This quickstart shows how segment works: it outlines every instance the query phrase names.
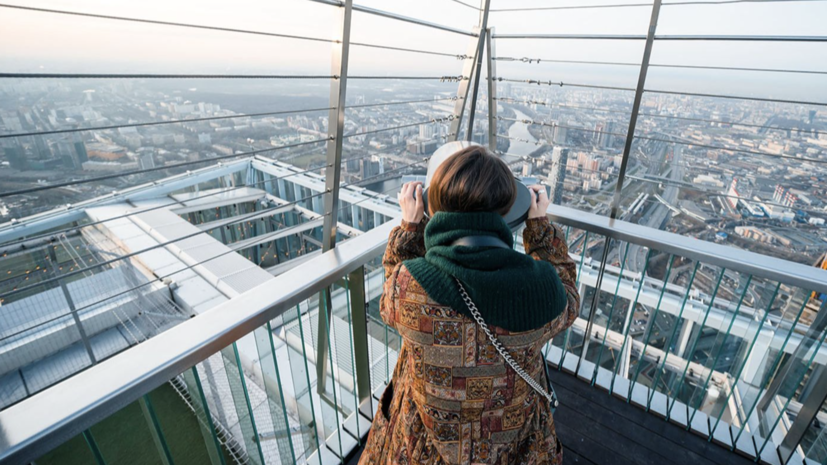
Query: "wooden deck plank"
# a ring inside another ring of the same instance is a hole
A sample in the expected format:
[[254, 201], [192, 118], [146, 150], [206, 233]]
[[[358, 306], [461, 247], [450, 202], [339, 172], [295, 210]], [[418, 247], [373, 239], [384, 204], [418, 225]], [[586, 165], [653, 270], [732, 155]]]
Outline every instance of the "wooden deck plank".
[[[588, 402], [603, 407], [610, 416], [619, 416], [641, 430], [642, 437], [648, 437], [650, 442], [656, 446], [665, 447], [669, 450], [683, 449], [714, 463], [725, 465], [741, 465], [754, 464], [754, 462], [681, 428], [622, 400], [614, 397], [602, 390], [592, 387], [568, 374], [551, 371], [552, 381], [555, 387], [561, 390], [559, 397], [561, 404], [566, 404], [570, 396], [576, 395]], [[698, 461], [682, 462], [678, 461], [679, 457], [676, 452], [669, 455], [670, 463], [688, 463], [692, 465], [698, 465], [702, 463]], [[607, 418], [607, 422], [613, 421]]]

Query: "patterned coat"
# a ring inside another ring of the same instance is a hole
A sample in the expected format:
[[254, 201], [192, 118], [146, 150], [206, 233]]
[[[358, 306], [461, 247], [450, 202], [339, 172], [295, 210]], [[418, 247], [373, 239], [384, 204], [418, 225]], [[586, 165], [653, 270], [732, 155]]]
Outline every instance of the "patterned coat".
[[[543, 464], [558, 465], [562, 463], [562, 447], [556, 437], [555, 428], [548, 401], [537, 393], [505, 363], [474, 321], [431, 299], [407, 270], [403, 261], [424, 255], [424, 221], [418, 224], [403, 223], [391, 232], [383, 263], [387, 278], [380, 304], [382, 319], [401, 334], [403, 342], [391, 383], [382, 395], [360, 464]], [[580, 298], [576, 286], [576, 265], [570, 257], [561, 231], [550, 224], [546, 218], [528, 220], [523, 236], [526, 253], [538, 260], [546, 260], [556, 267], [567, 294], [568, 306], [560, 316], [536, 330], [514, 333], [492, 326], [492, 330], [518, 363], [544, 387], [545, 380], [542, 349], [551, 338], [571, 325], [577, 316]], [[515, 311], [519, 311], [519, 302], [515, 302]]]

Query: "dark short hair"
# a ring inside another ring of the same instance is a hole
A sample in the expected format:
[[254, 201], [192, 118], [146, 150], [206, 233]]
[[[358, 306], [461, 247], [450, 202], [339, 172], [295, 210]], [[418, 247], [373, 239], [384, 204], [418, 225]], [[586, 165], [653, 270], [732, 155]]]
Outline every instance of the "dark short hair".
[[510, 210], [516, 199], [517, 193], [515, 177], [505, 162], [482, 146], [474, 145], [459, 151], [444, 161], [436, 170], [429, 185], [428, 196], [429, 209], [433, 212], [443, 211], [448, 212], [495, 212], [504, 216]]

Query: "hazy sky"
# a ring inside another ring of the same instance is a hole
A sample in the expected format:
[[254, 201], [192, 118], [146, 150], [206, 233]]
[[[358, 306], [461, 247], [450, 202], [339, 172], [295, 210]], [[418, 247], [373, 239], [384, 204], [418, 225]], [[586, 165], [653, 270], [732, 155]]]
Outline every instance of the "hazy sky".
[[[0, 66], [4, 71], [105, 72], [248, 72], [330, 74], [330, 45], [326, 43], [94, 19], [0, 8]], [[231, 2], [211, 0], [145, 0], [138, 2], [91, 0], [15, 0], [16, 4], [47, 8], [329, 38], [333, 36], [339, 8], [303, 0], [239, 0]], [[777, 2], [679, 6], [663, 5], [657, 34], [735, 34], [827, 36], [827, 1], [789, 1]], [[803, 69], [827, 71], [827, 43], [657, 42], [651, 62], [661, 63]], [[827, 75], [679, 71], [653, 68], [650, 74], [649, 88], [718, 92], [739, 92], [746, 95], [827, 101]], [[491, 13], [490, 23], [498, 33], [560, 33], [645, 34], [650, 16], [650, 7]], [[352, 41], [440, 51], [455, 54], [465, 53], [471, 38], [356, 12], [353, 23]], [[498, 40], [497, 56], [640, 62], [643, 41]], [[392, 75], [458, 75], [462, 64], [454, 58], [353, 47], [350, 73]], [[548, 79], [599, 84], [634, 86], [638, 74], [635, 68], [509, 63], [498, 63], [498, 74], [503, 77]], [[478, 21], [478, 12], [449, 0], [360, 0], [356, 3], [458, 28], [470, 30]], [[492, 9], [520, 7], [640, 3], [646, 0], [492, 0]]]

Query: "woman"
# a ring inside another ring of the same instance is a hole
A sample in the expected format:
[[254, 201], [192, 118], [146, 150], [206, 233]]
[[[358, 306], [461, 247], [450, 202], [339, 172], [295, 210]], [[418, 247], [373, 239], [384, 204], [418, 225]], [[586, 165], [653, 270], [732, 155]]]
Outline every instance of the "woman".
[[[360, 464], [450, 464], [481, 463], [514, 464], [562, 464], [562, 448], [557, 439], [548, 399], [534, 390], [505, 362], [473, 318], [459, 291], [461, 282], [484, 320], [513, 358], [543, 388], [547, 387], [542, 349], [551, 338], [574, 323], [580, 300], [576, 287], [576, 268], [560, 230], [550, 224], [545, 214], [550, 202], [543, 187], [531, 186], [532, 202], [523, 236], [526, 255], [513, 250], [513, 234], [501, 217], [509, 211], [516, 198], [516, 180], [506, 164], [481, 146], [471, 146], [454, 154], [441, 165], [432, 178], [428, 194], [430, 221], [425, 220], [422, 183], [406, 183], [399, 196], [403, 223], [391, 232], [383, 263], [387, 277], [380, 306], [383, 320], [401, 334], [403, 342], [391, 383], [382, 395]], [[452, 245], [458, 238], [484, 235], [501, 239], [511, 248]]]

